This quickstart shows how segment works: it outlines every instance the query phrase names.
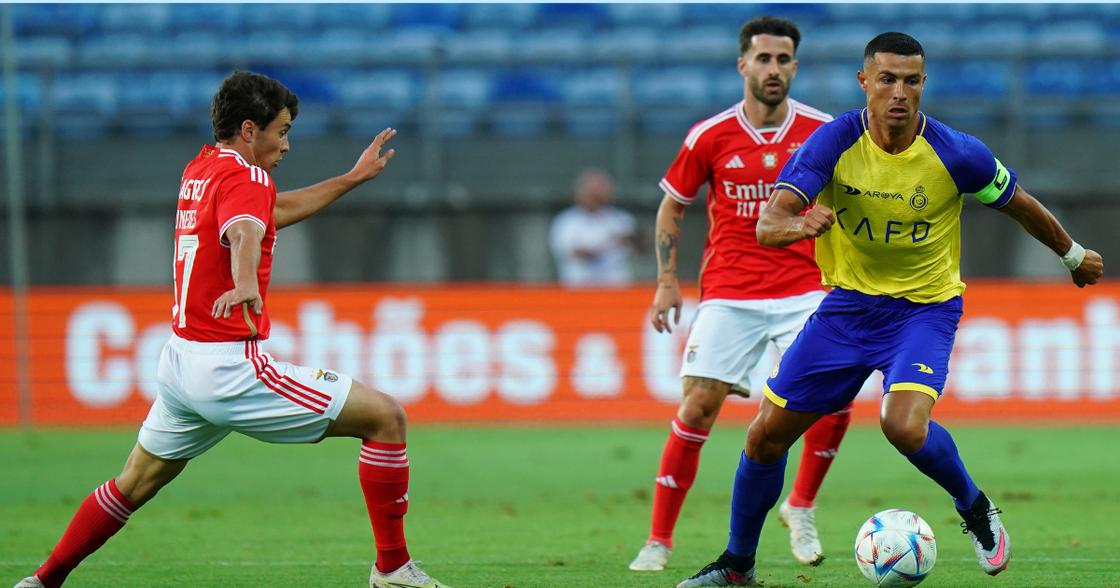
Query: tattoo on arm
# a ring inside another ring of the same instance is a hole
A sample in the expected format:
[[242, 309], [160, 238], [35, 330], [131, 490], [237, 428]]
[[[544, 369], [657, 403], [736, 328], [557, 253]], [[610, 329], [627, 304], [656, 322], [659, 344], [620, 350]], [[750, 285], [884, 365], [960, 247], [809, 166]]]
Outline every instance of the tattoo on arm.
[[658, 259], [661, 274], [676, 272], [675, 265], [675, 261], [678, 238], [677, 236], [668, 232], [663, 231], [658, 233], [658, 243], [657, 245]]

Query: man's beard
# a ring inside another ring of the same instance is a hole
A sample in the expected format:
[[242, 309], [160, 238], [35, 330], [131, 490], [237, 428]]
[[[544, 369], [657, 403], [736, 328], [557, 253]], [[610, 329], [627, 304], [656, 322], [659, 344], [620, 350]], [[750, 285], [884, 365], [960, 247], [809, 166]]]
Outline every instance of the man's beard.
[[752, 95], [760, 102], [768, 106], [773, 107], [778, 105], [785, 100], [788, 94], [788, 86], [783, 86], [782, 91], [777, 95], [768, 95], [765, 86], [765, 82], [751, 88]]

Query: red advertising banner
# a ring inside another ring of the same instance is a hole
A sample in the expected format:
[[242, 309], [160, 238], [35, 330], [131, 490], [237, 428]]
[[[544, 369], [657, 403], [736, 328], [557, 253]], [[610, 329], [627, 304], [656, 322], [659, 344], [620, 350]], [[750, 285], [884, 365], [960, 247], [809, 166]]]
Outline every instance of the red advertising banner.
[[[277, 288], [268, 297], [274, 332], [264, 348], [280, 359], [347, 373], [399, 398], [415, 422], [604, 421], [662, 421], [670, 419], [681, 393], [677, 369], [695, 299], [687, 303], [681, 327], [671, 335], [655, 333], [646, 318], [653, 287], [612, 290], [565, 290], [551, 286], [503, 285], [462, 286], [350, 285]], [[1120, 421], [1120, 284], [1106, 284], [1080, 290], [1070, 285], [974, 280], [969, 286], [946, 391], [934, 411], [938, 419]], [[0, 424], [18, 424], [18, 370], [25, 370], [31, 381], [31, 423], [36, 424], [139, 424], [156, 392], [154, 376], [160, 350], [170, 332], [170, 293], [160, 289], [36, 288], [29, 295], [30, 363], [18, 366], [14, 342], [11, 295], [0, 292], [0, 357], [7, 368], [0, 376]], [[875, 418], [881, 386], [874, 375], [857, 401], [857, 418]], [[747, 400], [732, 399], [722, 414], [745, 422], [754, 414], [757, 397]], [[756, 369], [758, 382], [768, 374], [776, 357], [771, 354]]]

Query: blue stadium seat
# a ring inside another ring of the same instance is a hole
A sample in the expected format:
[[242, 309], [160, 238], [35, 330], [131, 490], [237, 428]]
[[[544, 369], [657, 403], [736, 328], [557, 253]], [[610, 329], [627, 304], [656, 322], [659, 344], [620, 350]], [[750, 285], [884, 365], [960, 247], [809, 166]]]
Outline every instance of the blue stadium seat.
[[241, 31], [244, 15], [251, 5], [232, 4], [206, 3], [204, 4], [172, 4], [170, 14], [168, 28], [174, 31], [181, 31], [203, 30], [212, 32], [231, 31]]
[[326, 33], [337, 28], [352, 28], [364, 30], [367, 35], [372, 35], [378, 29], [387, 27], [392, 19], [392, 5], [385, 3], [333, 3], [331, 4], [317, 4], [318, 18], [320, 25]]
[[176, 71], [168, 71], [156, 73], [146, 71], [141, 73], [118, 73], [113, 76], [117, 108], [122, 121], [137, 115], [154, 114], [166, 117], [178, 114], [175, 104], [189, 82], [186, 75]]
[[511, 31], [531, 27], [535, 24], [539, 11], [539, 5], [527, 3], [472, 3], [464, 6], [463, 25], [472, 28], [503, 28]]
[[[38, 114], [43, 103], [43, 82], [39, 75], [26, 72], [18, 72], [15, 79], [17, 103], [25, 120], [26, 125], [28, 117], [33, 117]], [[5, 90], [6, 84], [0, 83], [0, 105], [4, 104], [6, 99]]]
[[639, 128], [641, 132], [653, 135], [663, 135], [676, 137], [683, 140], [691, 127], [711, 114], [691, 107], [652, 107], [642, 109], [639, 113]]
[[559, 72], [555, 70], [519, 70], [515, 71], [500, 71], [496, 74], [491, 95], [491, 100], [496, 103], [514, 103], [523, 102], [554, 103], [559, 102], [562, 96], [559, 78]]
[[691, 25], [705, 27], [710, 26], [724, 28], [726, 33], [737, 36], [739, 28], [742, 23], [755, 17], [766, 13], [760, 5], [748, 3], [685, 3], [683, 17], [685, 22]]
[[1086, 88], [1086, 93], [1090, 95], [1120, 97], [1120, 63], [1113, 59], [1098, 59], [1086, 63], [1086, 79], [1092, 82]]
[[149, 62], [162, 67], [184, 67], [188, 68], [214, 66], [227, 61], [228, 53], [231, 48], [217, 32], [190, 31], [177, 34], [169, 39], [164, 39], [155, 46], [163, 50], [153, 51], [149, 54]]
[[254, 32], [299, 32], [319, 30], [318, 16], [321, 12], [319, 6], [314, 4], [278, 2], [265, 4], [247, 4], [244, 15], [244, 24], [247, 29]]
[[75, 53], [78, 64], [93, 70], [135, 67], [150, 63], [149, 54], [154, 47], [149, 36], [137, 33], [111, 33], [109, 34], [86, 37]]
[[881, 23], [900, 20], [906, 16], [902, 3], [889, 2], [872, 4], [854, 3], [826, 3], [824, 11], [827, 19], [831, 21], [834, 26], [866, 26], [877, 31], [864, 39], [860, 49], [877, 34], [884, 31]]
[[464, 5], [460, 4], [442, 4], [431, 3], [427, 4], [392, 4], [392, 21], [394, 27], [430, 26], [451, 29], [458, 28], [462, 20]]
[[489, 113], [490, 131], [497, 135], [513, 137], [526, 137], [542, 135], [547, 131], [549, 122], [549, 109], [542, 105], [521, 104], [492, 109]]
[[972, 60], [946, 61], [932, 60], [927, 66], [927, 83], [925, 91], [931, 97], [967, 100], [986, 100], [1005, 101], [1010, 97], [1012, 73], [1010, 63], [1001, 60], [980, 61]]
[[374, 40], [376, 36], [363, 29], [351, 28], [336, 28], [324, 30], [318, 34], [301, 36], [297, 54], [292, 62], [305, 66], [319, 66], [329, 68], [361, 65], [370, 62], [374, 53], [379, 50]]
[[563, 117], [564, 130], [571, 135], [585, 137], [609, 137], [615, 135], [619, 130], [621, 123], [619, 115], [616, 111], [603, 108], [575, 108], [565, 110]]
[[709, 75], [711, 86], [711, 101], [717, 110], [743, 100], [744, 94], [744, 79], [731, 64], [714, 67], [709, 70]]
[[414, 73], [406, 70], [394, 70], [374, 69], [372, 70], [347, 70], [335, 76], [332, 84], [337, 96], [337, 104], [344, 108], [366, 108], [371, 109], [382, 108], [405, 112], [414, 111], [423, 99], [422, 90], [419, 86], [419, 81]]
[[1033, 42], [1033, 37], [1025, 23], [1012, 20], [1001, 19], [997, 22], [982, 21], [974, 26], [970, 27], [967, 42], [959, 43], [956, 52], [958, 56], [968, 56], [984, 58], [1017, 57], [1025, 54]]
[[155, 4], [130, 3], [126, 4], [105, 4], [99, 6], [99, 27], [106, 32], [156, 32], [164, 30], [170, 21], [171, 14], [170, 5], [166, 4]]
[[11, 4], [13, 26], [17, 36], [47, 34], [81, 35], [97, 28], [98, 24], [98, 7], [92, 4]]
[[584, 57], [587, 49], [587, 34], [577, 28], [551, 28], [534, 31], [532, 35], [521, 35], [514, 50], [516, 56], [520, 59], [528, 61], [553, 62], [578, 62]]
[[606, 9], [609, 20], [617, 26], [647, 25], [655, 27], [667, 28], [678, 24], [683, 19], [684, 11], [683, 5], [672, 3], [613, 3], [607, 5]]
[[[822, 26], [814, 35], [812, 45], [806, 44], [806, 52], [803, 58], [827, 58], [852, 64], [857, 70], [862, 64], [863, 52], [868, 42], [883, 31], [877, 25], [867, 24], [866, 19], [847, 24], [840, 24], [834, 23], [829, 26]], [[876, 9], [887, 4], [875, 5]], [[841, 6], [829, 4], [830, 8], [834, 6]]]
[[16, 64], [22, 68], [59, 68], [67, 66], [71, 59], [72, 53], [70, 41], [67, 37], [59, 35], [37, 36], [19, 38], [15, 43]]
[[1096, 21], [1061, 21], [1042, 25], [1036, 30], [1034, 47], [1039, 55], [1054, 56], [1093, 56], [1101, 54], [1108, 47], [1107, 36], [1103, 26]]
[[599, 68], [575, 70], [561, 75], [561, 90], [564, 102], [567, 106], [586, 107], [591, 106], [613, 108], [621, 103], [623, 95], [622, 80], [616, 68]]
[[117, 101], [116, 86], [112, 75], [104, 73], [72, 73], [67, 72], [58, 74], [53, 82], [55, 116], [54, 121], [56, 132], [62, 137], [92, 139], [104, 136], [117, 113]]
[[454, 63], [475, 63], [500, 64], [508, 61], [514, 56], [514, 45], [510, 31], [503, 29], [481, 29], [465, 31], [461, 33], [448, 35], [443, 44], [444, 55], [447, 61]]
[[733, 63], [739, 54], [738, 33], [736, 27], [721, 26], [699, 26], [671, 30], [663, 36], [663, 56], [667, 59], [687, 62], [723, 60]]
[[263, 31], [259, 30], [247, 34], [240, 45], [242, 49], [237, 53], [248, 62], [248, 67], [259, 68], [263, 65], [282, 66], [290, 64], [301, 51], [296, 42], [296, 36], [290, 33], [271, 31]]
[[437, 93], [441, 109], [455, 108], [472, 111], [477, 111], [488, 105], [490, 99], [492, 82], [490, 74], [486, 71], [474, 69], [448, 69], [441, 72], [436, 81], [437, 85]]
[[1074, 97], [1083, 95], [1085, 86], [1085, 75], [1082, 62], [1078, 60], [1060, 60], [1049, 59], [1033, 62], [1027, 66], [1025, 76], [1025, 87], [1028, 94], [1032, 96], [1051, 96]]
[[850, 63], [832, 63], [823, 67], [818, 80], [822, 80], [826, 83], [822, 94], [817, 95], [822, 98], [821, 103], [813, 106], [830, 112], [834, 115], [856, 108], [863, 108], [866, 104], [866, 96], [857, 84], [856, 73], [861, 68], [861, 62], [858, 58]]
[[656, 106], [685, 106], [693, 110], [710, 106], [710, 80], [705, 69], [701, 67], [678, 66], [670, 68], [642, 68], [637, 71], [632, 82], [635, 102], [639, 107]]
[[[654, 29], [647, 27], [629, 26], [631, 27], [603, 30], [591, 36], [588, 42], [588, 56], [596, 60], [642, 62], [656, 59], [660, 56], [661, 46], [660, 33]], [[647, 6], [664, 6], [662, 5], [643, 5]], [[610, 5], [613, 7], [626, 5]]]
[[376, 50], [372, 50], [368, 58], [391, 63], [413, 63], [420, 64], [429, 62], [437, 57], [441, 41], [452, 33], [452, 29], [441, 26], [418, 25], [405, 27], [394, 27], [379, 35], [375, 42]]
[[601, 4], [581, 3], [567, 3], [559, 4], [553, 3], [551, 4], [541, 4], [537, 18], [539, 25], [547, 27], [564, 26], [586, 30], [599, 27], [607, 22], [608, 15], [605, 6]]

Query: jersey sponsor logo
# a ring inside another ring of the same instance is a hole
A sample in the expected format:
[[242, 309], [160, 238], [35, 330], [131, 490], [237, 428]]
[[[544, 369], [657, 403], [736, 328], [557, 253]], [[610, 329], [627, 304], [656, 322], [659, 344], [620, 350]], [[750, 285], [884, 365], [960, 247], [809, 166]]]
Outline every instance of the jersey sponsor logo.
[[845, 223], [844, 214], [848, 212], [848, 208], [840, 208], [835, 213], [837, 223], [843, 231], [849, 231], [856, 236], [864, 236], [870, 241], [882, 240], [886, 243], [892, 243], [893, 236], [896, 243], [903, 239], [896, 238], [909, 235], [911, 243], [918, 243], [928, 238], [932, 225], [926, 221], [918, 221], [906, 222], [889, 219], [882, 225], [877, 226], [867, 217], [863, 217], [854, 225], [854, 229], [850, 229], [852, 219], [848, 217], [848, 223]]
[[778, 160], [777, 153], [771, 152], [766, 152], [762, 154], [762, 164], [765, 168], [770, 169], [777, 167]]
[[910, 198], [910, 205], [914, 210], [919, 211], [923, 210], [928, 204], [928, 198], [924, 192], [924, 186], [918, 185], [914, 194]]
[[858, 195], [862, 193], [860, 190], [852, 186], [846, 184], [840, 183], [839, 185], [844, 188], [846, 194], [851, 195]]
[[925, 364], [921, 363], [913, 363], [912, 365], [916, 367], [920, 373], [929, 374], [933, 374], [934, 372], [932, 368]]
[[724, 167], [729, 169], [733, 169], [744, 168], [745, 166], [742, 160], [737, 153], [733, 158], [726, 163]]

